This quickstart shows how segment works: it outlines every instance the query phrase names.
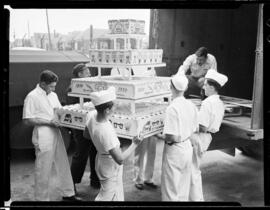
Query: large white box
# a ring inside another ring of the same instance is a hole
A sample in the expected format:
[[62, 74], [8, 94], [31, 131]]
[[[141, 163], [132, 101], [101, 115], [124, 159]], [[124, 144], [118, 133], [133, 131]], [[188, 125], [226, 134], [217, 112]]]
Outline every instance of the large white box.
[[96, 49], [91, 49], [89, 52], [90, 61], [90, 65], [93, 64], [93, 65], [100, 64], [110, 64], [114, 65], [121, 64], [158, 64], [162, 63], [162, 58], [163, 50], [161, 49], [147, 49], [125, 50], [114, 50], [108, 49], [104, 50]]
[[145, 34], [144, 31], [145, 25], [145, 21], [141, 20], [125, 19], [120, 19], [118, 20], [110, 20], [108, 21], [109, 29], [111, 34]]
[[[167, 105], [166, 103], [155, 103], [157, 104], [149, 103], [137, 103], [137, 111], [135, 115], [130, 115], [128, 109], [120, 112], [116, 110], [121, 110], [121, 107], [115, 107], [116, 112], [113, 113], [109, 118], [118, 136], [127, 138], [131, 139], [134, 137], [139, 135], [143, 137], [147, 137], [161, 132], [163, 131], [164, 124], [164, 120], [165, 112]], [[95, 110], [93, 105], [90, 101], [86, 103], [85, 102], [82, 109], [79, 104], [70, 105], [55, 109], [55, 115], [57, 119], [62, 126], [67, 127], [84, 130], [88, 119], [88, 113]], [[150, 108], [155, 106], [155, 109]]]
[[113, 86], [116, 88], [116, 92], [117, 98], [126, 99], [133, 99], [133, 100], [146, 98], [161, 95], [167, 94], [171, 94], [170, 87], [170, 83], [171, 77], [142, 77], [132, 76], [130, 80], [124, 80], [122, 76], [103, 76], [100, 78], [96, 77], [84, 78], [76, 78], [71, 80], [71, 94], [80, 97], [89, 97], [90, 93], [95, 91], [106, 90], [109, 86]]

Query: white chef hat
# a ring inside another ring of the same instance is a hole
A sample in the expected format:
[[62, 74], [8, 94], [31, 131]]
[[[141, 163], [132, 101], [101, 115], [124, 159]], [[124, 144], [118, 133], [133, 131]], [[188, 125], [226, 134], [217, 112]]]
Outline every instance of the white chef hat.
[[173, 85], [174, 85], [175, 88], [179, 91], [185, 91], [188, 85], [188, 80], [186, 76], [184, 75], [174, 75], [171, 80]]
[[207, 74], [205, 76], [206, 79], [211, 79], [215, 81], [219, 84], [222, 86], [220, 87], [224, 86], [224, 84], [228, 81], [228, 77], [226, 75], [219, 73], [215, 70], [213, 69], [209, 69], [207, 72]]
[[94, 92], [90, 93], [90, 97], [94, 106], [98, 106], [98, 105], [106, 103], [112, 101], [116, 99], [115, 87], [111, 87], [113, 86], [109, 87], [107, 90], [97, 91], [99, 92]]

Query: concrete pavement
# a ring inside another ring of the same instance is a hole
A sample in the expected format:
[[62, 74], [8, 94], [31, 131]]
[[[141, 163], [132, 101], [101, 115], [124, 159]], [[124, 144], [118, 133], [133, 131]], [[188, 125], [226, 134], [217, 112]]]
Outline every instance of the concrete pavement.
[[[217, 150], [213, 151], [208, 151], [204, 156], [202, 163], [202, 175], [205, 201], [235, 201], [239, 202], [244, 206], [264, 206], [264, 200], [263, 167], [263, 162], [244, 156], [241, 152], [237, 152], [235, 157], [226, 154], [220, 151]], [[34, 156], [33, 152], [28, 150], [29, 151], [20, 151], [12, 155], [10, 167], [11, 193], [11, 201], [33, 201], [34, 173]], [[124, 162], [124, 176], [123, 174], [125, 197], [125, 201], [137, 201], [141, 202], [146, 201], [160, 201], [161, 197], [160, 186], [161, 164], [163, 147], [163, 142], [157, 139], [157, 150], [154, 175], [154, 181], [159, 187], [154, 190], [147, 187], [143, 190], [139, 190], [134, 187], [133, 178], [133, 174], [132, 155]], [[89, 164], [88, 164], [81, 183], [77, 185], [77, 190], [82, 198], [87, 201], [93, 201], [98, 192], [99, 191], [89, 187]], [[52, 173], [52, 184], [51, 199], [57, 201], [62, 199], [59, 192], [55, 186], [57, 186], [57, 181], [54, 173]]]

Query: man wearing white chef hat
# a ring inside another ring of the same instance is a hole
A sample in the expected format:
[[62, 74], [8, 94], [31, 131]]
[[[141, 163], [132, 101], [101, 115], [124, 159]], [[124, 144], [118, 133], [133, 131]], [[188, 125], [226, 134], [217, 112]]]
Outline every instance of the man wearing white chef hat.
[[163, 153], [161, 183], [161, 189], [162, 201], [188, 201], [191, 176], [192, 152], [192, 146], [190, 141], [190, 137], [196, 130], [198, 126], [198, 111], [195, 105], [184, 97], [184, 93], [188, 86], [188, 80], [185, 75], [172, 76], [171, 83], [172, 101], [168, 107], [167, 106], [164, 122], [163, 136], [159, 135], [165, 142]]
[[116, 98], [115, 89], [114, 87], [107, 88], [109, 89], [98, 92], [94, 92], [89, 95], [95, 107], [96, 111], [89, 114], [88, 116], [88, 120], [86, 125], [92, 140], [97, 150], [96, 161], [96, 171], [100, 181], [101, 185], [100, 191], [95, 199], [97, 201], [124, 201], [124, 196], [122, 176], [123, 172], [123, 162], [135, 149], [141, 140], [135, 136], [131, 144], [123, 153], [120, 148], [120, 143], [115, 131], [108, 117], [113, 113], [113, 102]]
[[228, 80], [227, 76], [217, 72], [216, 70], [210, 69], [206, 74], [204, 83], [203, 88], [207, 97], [204, 101], [203, 99], [199, 112], [199, 130], [191, 136], [191, 141], [193, 146], [192, 169], [192, 173], [190, 190], [189, 201], [203, 201], [202, 181], [200, 167], [200, 163], [203, 153], [206, 151], [210, 144], [212, 139], [211, 133], [215, 133], [219, 131], [220, 126], [222, 122], [225, 110], [223, 102], [220, 99], [218, 92], [225, 84]]

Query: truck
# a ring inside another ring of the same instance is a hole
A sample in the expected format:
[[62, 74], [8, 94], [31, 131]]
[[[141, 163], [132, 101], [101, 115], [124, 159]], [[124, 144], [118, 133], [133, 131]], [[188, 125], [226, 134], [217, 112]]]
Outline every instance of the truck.
[[157, 76], [170, 76], [176, 73], [179, 67], [187, 56], [194, 53], [199, 47], [204, 46], [208, 48], [209, 52], [215, 56], [217, 61], [217, 71], [223, 73], [229, 77], [227, 84], [223, 88], [220, 94], [225, 99], [233, 104], [241, 110], [233, 115], [224, 118], [219, 132], [214, 135], [208, 150], [214, 150], [218, 149], [233, 155], [235, 155], [236, 148], [240, 149], [244, 154], [257, 158], [263, 157], [263, 97], [263, 34], [262, 30], [263, 22], [263, 4], [234, 4], [224, 8], [207, 8], [159, 9], [152, 9], [150, 15], [150, 25], [149, 48], [163, 49], [163, 62], [167, 64], [166, 71], [157, 71]]

